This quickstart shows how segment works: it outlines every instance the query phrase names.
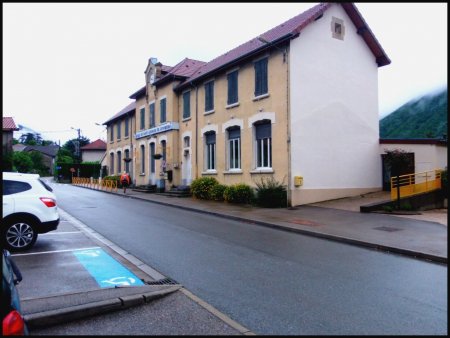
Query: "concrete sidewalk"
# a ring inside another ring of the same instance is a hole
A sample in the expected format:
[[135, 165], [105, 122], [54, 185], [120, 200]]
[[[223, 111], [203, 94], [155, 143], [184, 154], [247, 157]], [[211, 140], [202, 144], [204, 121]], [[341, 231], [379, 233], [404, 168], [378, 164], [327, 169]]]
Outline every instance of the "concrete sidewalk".
[[140, 192], [128, 189], [125, 195], [121, 190], [112, 193], [125, 197], [145, 200], [151, 202], [248, 222], [280, 229], [372, 248], [447, 264], [447, 209], [396, 214], [364, 213], [359, 212], [359, 206], [376, 202], [389, 200], [389, 192], [379, 192], [346, 198], [290, 208], [261, 208], [245, 205], [237, 205], [224, 202], [211, 201], [188, 198], [171, 197], [161, 194]]

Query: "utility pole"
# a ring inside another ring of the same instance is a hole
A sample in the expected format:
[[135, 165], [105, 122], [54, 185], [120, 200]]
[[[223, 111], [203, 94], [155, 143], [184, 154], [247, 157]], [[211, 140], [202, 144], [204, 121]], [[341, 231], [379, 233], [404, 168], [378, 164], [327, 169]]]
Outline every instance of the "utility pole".
[[77, 143], [75, 145], [75, 150], [77, 158], [79, 163], [81, 162], [80, 149], [81, 131], [80, 127], [79, 129], [71, 127], [71, 129], [73, 129], [77, 131], [78, 133]]

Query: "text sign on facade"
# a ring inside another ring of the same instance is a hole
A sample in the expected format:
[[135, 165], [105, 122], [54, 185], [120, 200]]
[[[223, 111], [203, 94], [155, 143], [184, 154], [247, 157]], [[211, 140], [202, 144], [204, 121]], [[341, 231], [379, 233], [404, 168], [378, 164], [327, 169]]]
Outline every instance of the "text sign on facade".
[[137, 132], [136, 131], [135, 138], [137, 139], [153, 135], [159, 133], [171, 130], [178, 130], [179, 128], [179, 124], [175, 122], [168, 122], [159, 126], [145, 130]]

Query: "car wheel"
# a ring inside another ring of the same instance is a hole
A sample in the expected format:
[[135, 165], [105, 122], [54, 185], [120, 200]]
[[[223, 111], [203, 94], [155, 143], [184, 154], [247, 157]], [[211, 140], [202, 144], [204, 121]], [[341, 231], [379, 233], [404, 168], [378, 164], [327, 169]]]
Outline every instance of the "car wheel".
[[6, 224], [3, 233], [4, 242], [7, 249], [11, 251], [21, 251], [26, 250], [32, 247], [36, 241], [38, 235], [36, 231], [34, 222], [28, 219], [23, 219], [19, 220], [13, 220], [6, 222]]

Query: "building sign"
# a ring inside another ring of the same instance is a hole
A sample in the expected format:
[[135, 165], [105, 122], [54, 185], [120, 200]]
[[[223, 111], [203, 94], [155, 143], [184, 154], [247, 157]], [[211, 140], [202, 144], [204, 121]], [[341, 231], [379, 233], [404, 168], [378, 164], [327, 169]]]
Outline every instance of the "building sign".
[[145, 130], [137, 132], [136, 131], [135, 138], [137, 139], [149, 136], [163, 132], [165, 132], [171, 130], [179, 130], [179, 124], [176, 122], [168, 122], [159, 126]]

